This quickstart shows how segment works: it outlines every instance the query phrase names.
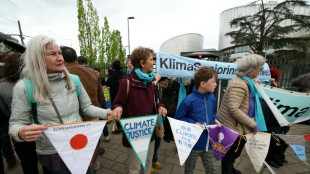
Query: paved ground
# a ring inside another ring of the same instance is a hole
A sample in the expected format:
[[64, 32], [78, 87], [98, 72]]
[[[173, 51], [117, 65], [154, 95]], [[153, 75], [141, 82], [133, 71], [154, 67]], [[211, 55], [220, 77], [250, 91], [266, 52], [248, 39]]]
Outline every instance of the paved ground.
[[[106, 151], [100, 158], [100, 169], [99, 174], [124, 174], [128, 173], [127, 157], [126, 150], [121, 144], [121, 135], [111, 135], [111, 139], [108, 143], [104, 142], [102, 143]], [[163, 169], [156, 169], [156, 174], [179, 174], [184, 173], [184, 167], [180, 166], [176, 149], [174, 142], [169, 143], [162, 141], [161, 145], [158, 151], [158, 156], [159, 160], [163, 165]], [[289, 162], [283, 166], [279, 169], [273, 168], [276, 174], [310, 174], [310, 167], [301, 162], [289, 146], [286, 152], [286, 158]], [[239, 159], [237, 159], [235, 167], [243, 173], [248, 174], [256, 173], [244, 149]], [[310, 134], [310, 125], [294, 124], [288, 134], [297, 135], [301, 135]], [[194, 174], [201, 174], [205, 173], [200, 157], [197, 162]], [[306, 154], [308, 163], [310, 163], [310, 142], [306, 140]], [[18, 167], [11, 171], [6, 171], [7, 174], [21, 174], [22, 172], [20, 164]], [[217, 173], [221, 173], [220, 162], [217, 162], [218, 169]], [[269, 170], [265, 168], [262, 173], [265, 174], [270, 174]], [[112, 125], [108, 124], [110, 132]]]

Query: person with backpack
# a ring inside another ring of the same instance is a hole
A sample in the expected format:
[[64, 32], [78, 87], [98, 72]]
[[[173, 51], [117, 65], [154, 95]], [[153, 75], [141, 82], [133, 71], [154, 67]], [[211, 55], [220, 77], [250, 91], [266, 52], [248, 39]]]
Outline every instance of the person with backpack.
[[[111, 115], [111, 111], [91, 105], [91, 101], [79, 79], [76, 75], [70, 75], [64, 65], [64, 60], [60, 48], [52, 37], [40, 35], [31, 39], [28, 43], [23, 59], [23, 67], [22, 75], [25, 79], [18, 81], [13, 90], [12, 107], [9, 130], [14, 139], [19, 142], [36, 142], [36, 149], [40, 163], [52, 173], [71, 173], [64, 163], [54, 147], [46, 136], [41, 131], [48, 129], [48, 125], [53, 125], [62, 123], [72, 123], [84, 121], [79, 112], [79, 108], [86, 114], [95, 118], [107, 119]], [[92, 168], [89, 168], [87, 173], [93, 173]], [[34, 119], [34, 125], [32, 121]]]

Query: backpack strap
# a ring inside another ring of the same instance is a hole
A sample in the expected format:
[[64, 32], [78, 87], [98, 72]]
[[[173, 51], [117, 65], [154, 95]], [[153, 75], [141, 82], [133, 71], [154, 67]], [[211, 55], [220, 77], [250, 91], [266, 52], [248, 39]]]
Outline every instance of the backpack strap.
[[24, 78], [23, 80], [26, 87], [27, 94], [28, 98], [28, 102], [31, 107], [31, 111], [33, 123], [38, 124], [39, 124], [37, 117], [37, 108], [40, 104], [39, 102], [34, 99], [33, 94], [35, 89], [33, 84], [31, 80], [27, 78]]
[[81, 83], [79, 77], [76, 75], [70, 74], [70, 76], [75, 86], [77, 87], [76, 92], [76, 93], [78, 97], [78, 99], [81, 93]]

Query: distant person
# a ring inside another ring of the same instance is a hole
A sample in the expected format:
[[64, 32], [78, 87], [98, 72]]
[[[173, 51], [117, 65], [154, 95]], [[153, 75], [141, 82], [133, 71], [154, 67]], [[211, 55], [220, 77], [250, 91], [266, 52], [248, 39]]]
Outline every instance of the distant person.
[[[12, 92], [13, 88], [20, 77], [20, 73], [19, 69], [21, 64], [20, 59], [21, 53], [13, 53], [11, 54], [4, 54], [4, 58], [0, 59], [3, 64], [1, 71], [1, 73], [3, 76], [3, 82], [0, 83], [0, 105], [1, 127], [1, 146], [2, 144], [1, 150], [6, 160], [8, 171], [12, 170], [18, 165], [11, 143], [10, 138], [8, 134], [9, 124], [9, 120], [11, 112]], [[21, 155], [21, 159], [23, 170], [26, 165]], [[33, 150], [36, 161], [37, 161], [36, 154]], [[30, 160], [33, 156], [29, 156]], [[36, 165], [36, 171], [37, 169], [37, 162]], [[25, 174], [25, 169], [24, 172]]]
[[279, 69], [278, 69], [275, 67], [270, 67], [271, 78], [270, 78], [268, 83], [267, 81], [262, 84], [264, 84], [275, 87], [279, 87], [278, 86], [277, 82], [279, 81], [281, 73], [280, 73]]
[[266, 127], [259, 99], [259, 95], [254, 85], [253, 79], [256, 79], [259, 74], [262, 70], [266, 60], [265, 58], [259, 55], [255, 54], [251, 54], [241, 58], [236, 61], [238, 71], [236, 72], [236, 76], [232, 78], [227, 87], [219, 110], [218, 115], [222, 124], [231, 129], [237, 132], [240, 136], [234, 143], [226, 154], [222, 159], [221, 164], [222, 174], [229, 174], [233, 173], [240, 174], [241, 172], [234, 168], [234, 164], [235, 160], [239, 157], [244, 147], [246, 141], [242, 137], [242, 135], [253, 133], [255, 135], [259, 131], [265, 131]]
[[80, 56], [78, 57], [77, 58], [78, 64], [84, 66], [84, 67], [88, 67], [89, 65], [86, 57], [84, 56]]
[[[72, 78], [78, 78], [77, 76], [69, 74], [65, 67], [61, 49], [56, 43], [54, 39], [47, 36], [40, 35], [32, 38], [28, 43], [23, 59], [24, 68], [22, 72], [22, 76], [28, 79], [32, 82], [34, 90], [32, 94], [27, 92], [25, 79], [18, 81], [13, 90], [12, 109], [9, 124], [9, 130], [16, 141], [21, 142], [36, 142], [36, 149], [40, 163], [52, 173], [71, 173], [47, 137], [42, 132], [47, 129], [49, 125], [74, 123], [83, 121], [79, 111], [81, 109], [83, 113], [95, 118], [107, 119], [110, 117], [111, 111], [100, 108], [93, 105], [82, 84], [76, 86]], [[30, 104], [28, 100], [28, 95], [32, 96], [35, 102]], [[36, 120], [32, 113], [32, 106], [34, 105], [36, 112]], [[94, 173], [91, 167], [87, 170], [87, 174]], [[80, 89], [80, 94], [78, 95], [76, 90]], [[55, 108], [59, 111], [59, 118]], [[35, 120], [35, 124], [31, 123]]]
[[[284, 165], [282, 164], [288, 162], [285, 158], [285, 153], [286, 149], [288, 146], [281, 138], [277, 137], [275, 137], [279, 140], [275, 140], [272, 136], [270, 143], [270, 145], [268, 153], [266, 158], [266, 162], [273, 167], [278, 168]], [[262, 107], [266, 123], [267, 128], [267, 132], [271, 133], [280, 134], [286, 134], [289, 130], [291, 125], [281, 127], [275, 117], [273, 113], [270, 109], [266, 102], [262, 102]], [[298, 92], [309, 93], [310, 91], [310, 73], [308, 73], [299, 76], [291, 81], [290, 85], [291, 86], [285, 89]]]
[[[135, 69], [131, 72], [131, 76], [121, 80], [117, 94], [112, 106], [113, 111], [113, 115], [118, 121], [121, 117], [126, 118], [151, 115], [158, 113], [160, 115], [166, 115], [167, 111], [160, 102], [156, 102], [158, 98], [158, 94], [155, 86], [153, 83], [155, 75], [153, 68], [155, 63], [153, 59], [153, 55], [154, 51], [151, 49], [143, 47], [138, 47], [133, 50], [131, 57], [131, 61]], [[141, 169], [141, 165], [135, 153], [123, 132], [122, 140], [123, 146], [127, 148], [129, 163], [129, 174], [139, 174]], [[146, 168], [144, 171], [145, 174], [150, 174], [152, 166], [152, 160], [154, 149], [155, 142], [154, 141], [156, 136], [157, 135], [153, 134], [151, 140], [148, 153], [147, 155]], [[129, 81], [129, 90], [127, 95], [127, 78]]]
[[[215, 96], [212, 94], [217, 86], [216, 81], [218, 75], [215, 70], [206, 66], [201, 66], [196, 72], [194, 76], [195, 86], [192, 93], [187, 96], [181, 103], [175, 114], [174, 118], [180, 120], [190, 123], [196, 124], [204, 128], [206, 126], [215, 124], [216, 125], [221, 126], [219, 119], [215, 114], [217, 110], [216, 105], [217, 104]], [[210, 143], [207, 148], [208, 134], [207, 130], [204, 130], [202, 134], [193, 148], [190, 154], [185, 163], [184, 174], [192, 174], [195, 167], [198, 156], [200, 156], [202, 160], [206, 173], [216, 174], [217, 170], [216, 161], [212, 147]]]
[[130, 76], [130, 74], [133, 68], [133, 66], [130, 60], [131, 59], [127, 59], [126, 64], [127, 67], [125, 75], [128, 76]]
[[[77, 56], [75, 51], [74, 49], [69, 47], [65, 46], [61, 47], [62, 54], [65, 62], [65, 65], [68, 71], [72, 74], [74, 74], [78, 76], [86, 91], [91, 100], [91, 101], [94, 106], [101, 107], [101, 104], [103, 99], [103, 95], [101, 83], [101, 79], [97, 72], [96, 71], [85, 67], [78, 64], [77, 60]], [[88, 120], [92, 120], [92, 118], [91, 118], [86, 115], [85, 114], [85, 119]]]
[[[109, 73], [109, 74], [108, 78], [106, 82], [106, 86], [108, 86], [110, 90], [111, 103], [113, 103], [114, 100], [117, 94], [120, 82], [123, 76], [123, 72], [121, 69], [121, 64], [119, 60], [116, 60], [112, 62], [112, 69]], [[120, 124], [117, 120], [116, 123], [117, 128], [111, 132], [113, 133], [111, 134], [118, 134], [122, 132], [122, 129]]]

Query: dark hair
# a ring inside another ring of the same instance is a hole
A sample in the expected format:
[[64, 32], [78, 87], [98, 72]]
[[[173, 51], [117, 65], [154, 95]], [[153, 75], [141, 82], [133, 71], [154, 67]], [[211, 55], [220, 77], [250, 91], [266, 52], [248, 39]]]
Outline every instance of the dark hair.
[[73, 48], [64, 46], [59, 47], [61, 48], [62, 53], [64, 60], [64, 61], [69, 63], [73, 62], [77, 60], [77, 56], [76, 52]]
[[87, 59], [87, 58], [83, 56], [79, 56], [78, 59], [78, 64], [83, 65], [84, 65], [88, 64]]
[[98, 68], [93, 68], [94, 70], [100, 73], [101, 73], [101, 70]]
[[140, 63], [141, 59], [145, 63], [148, 58], [148, 56], [154, 54], [154, 51], [152, 49], [139, 46], [140, 47], [138, 47], [133, 50], [131, 55], [130, 56], [130, 60], [135, 69], [138, 68], [142, 68], [142, 65]]
[[291, 82], [291, 86], [297, 87], [299, 88], [299, 92], [310, 92], [310, 73], [306, 73], [308, 74], [304, 74], [299, 76], [293, 80]]
[[194, 78], [195, 86], [198, 88], [199, 87], [201, 82], [204, 81], [206, 82], [214, 76], [216, 79], [218, 75], [218, 74], [215, 70], [206, 66], [204, 66], [200, 67], [195, 73]]
[[113, 69], [118, 71], [119, 70], [121, 69], [121, 62], [118, 60], [116, 60], [112, 62], [112, 67]]
[[13, 53], [8, 55], [3, 58], [3, 62], [4, 64], [2, 68], [3, 76], [4, 77], [5, 77], [7, 81], [12, 82], [16, 82], [20, 79], [21, 67], [22, 63], [21, 58], [21, 54], [19, 53]]

